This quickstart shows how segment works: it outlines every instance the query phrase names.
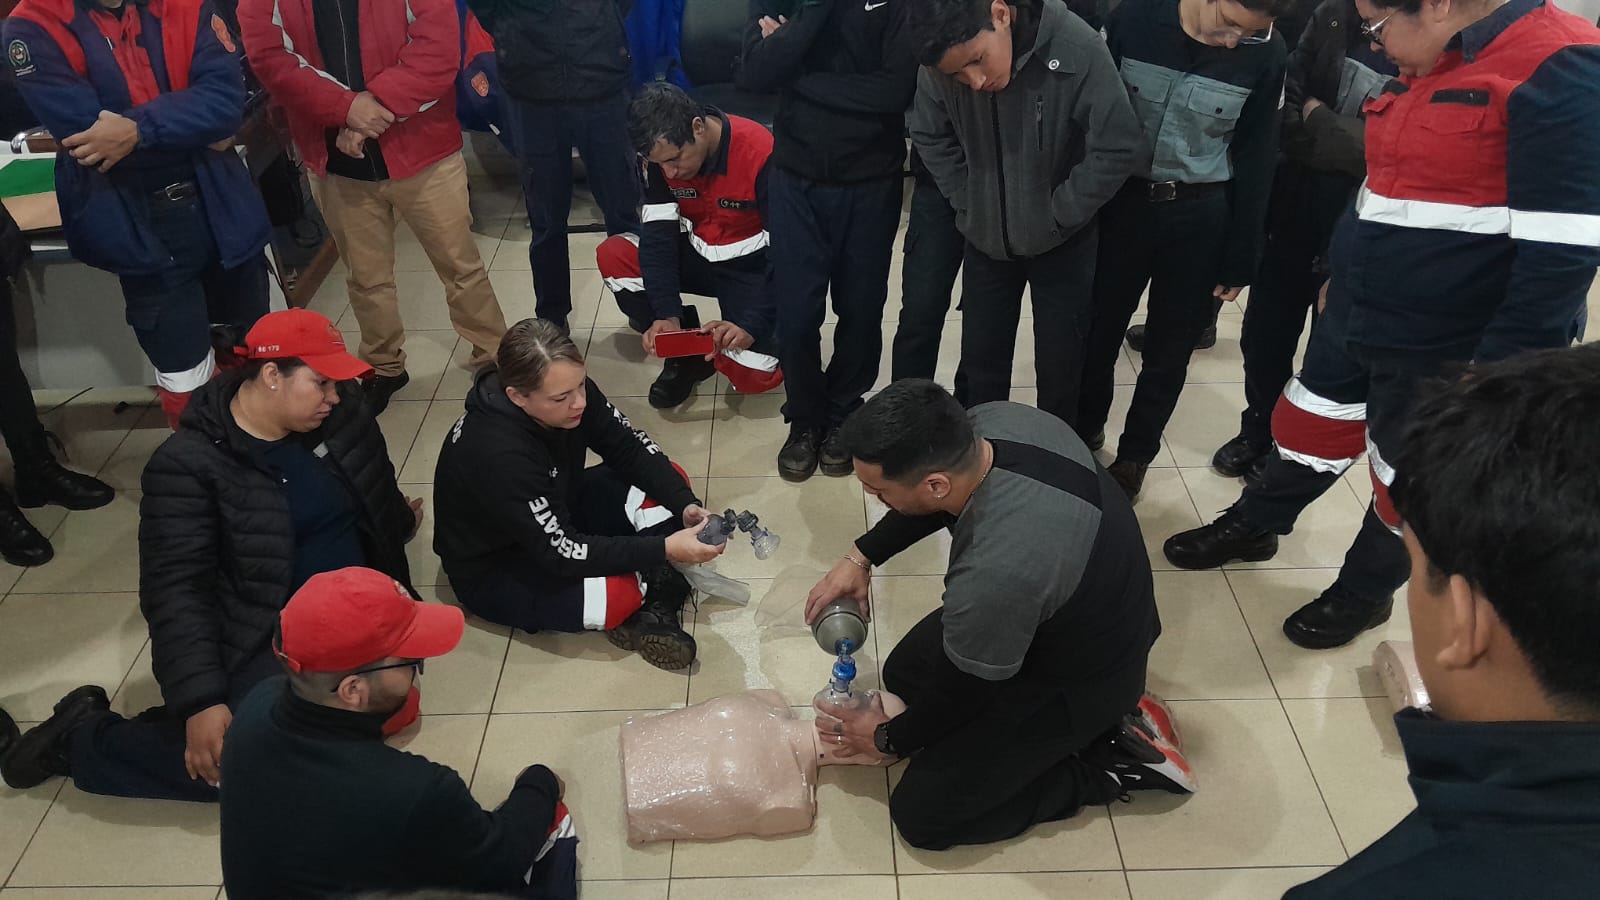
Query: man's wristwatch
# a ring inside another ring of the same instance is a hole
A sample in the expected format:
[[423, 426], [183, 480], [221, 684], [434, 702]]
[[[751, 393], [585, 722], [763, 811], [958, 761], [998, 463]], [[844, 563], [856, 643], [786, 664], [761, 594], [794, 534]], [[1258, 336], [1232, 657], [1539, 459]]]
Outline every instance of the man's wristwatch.
[[876, 727], [873, 738], [875, 748], [880, 754], [890, 757], [896, 757], [901, 756], [893, 747], [889, 740], [888, 729], [889, 722], [885, 721]]

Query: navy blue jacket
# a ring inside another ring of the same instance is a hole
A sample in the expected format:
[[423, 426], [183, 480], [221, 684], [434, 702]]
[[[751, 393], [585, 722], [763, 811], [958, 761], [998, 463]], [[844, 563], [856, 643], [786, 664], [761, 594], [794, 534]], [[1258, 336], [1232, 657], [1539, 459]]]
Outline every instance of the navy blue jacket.
[[[64, 150], [57, 155], [56, 185], [65, 234], [74, 257], [89, 265], [123, 276], [151, 275], [169, 268], [173, 261], [149, 228], [133, 169], [192, 167], [224, 268], [233, 268], [260, 254], [271, 233], [265, 209], [246, 167], [234, 150], [210, 150], [207, 146], [233, 136], [241, 125], [245, 96], [236, 41], [208, 2], [167, 0], [163, 10], [167, 19], [194, 23], [193, 49], [186, 73], [179, 61], [167, 59], [167, 47], [189, 44], [184, 35], [164, 36], [165, 23], [144, 0], [130, 0], [126, 14], [141, 15], [144, 45], [161, 92], [154, 100], [134, 106], [125, 76], [106, 39], [90, 16], [94, 0], [25, 0], [4, 22], [3, 38], [19, 91], [40, 120], [58, 140], [89, 129], [103, 110], [130, 117], [139, 125], [140, 145], [106, 174], [80, 164]], [[184, 73], [188, 84], [175, 90], [172, 72]]]

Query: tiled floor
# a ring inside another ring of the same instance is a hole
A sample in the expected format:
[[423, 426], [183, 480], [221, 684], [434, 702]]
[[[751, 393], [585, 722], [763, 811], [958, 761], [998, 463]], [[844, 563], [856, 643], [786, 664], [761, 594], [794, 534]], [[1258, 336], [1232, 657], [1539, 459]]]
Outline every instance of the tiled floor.
[[[746, 687], [772, 687], [802, 706], [825, 678], [829, 661], [814, 648], [795, 607], [812, 580], [881, 509], [850, 479], [817, 478], [797, 486], [774, 477], [772, 460], [784, 434], [776, 397], [737, 397], [712, 382], [679, 411], [655, 412], [643, 399], [654, 373], [606, 297], [593, 264], [594, 236], [573, 237], [575, 336], [590, 354], [590, 371], [635, 423], [648, 429], [691, 474], [711, 505], [749, 507], [784, 538], [777, 558], [759, 562], [742, 546], [723, 557], [722, 572], [750, 580], [756, 600], [747, 609], [707, 600], [692, 620], [703, 658], [687, 673], [660, 672], [593, 635], [530, 635], [473, 622], [461, 647], [429, 669], [423, 723], [402, 744], [459, 770], [485, 804], [498, 803], [523, 765], [542, 760], [564, 775], [583, 839], [581, 872], [586, 900], [809, 897], [827, 889], [865, 900], [967, 898], [1268, 898], [1337, 864], [1378, 836], [1412, 805], [1393, 728], [1369, 659], [1376, 642], [1408, 635], [1404, 614], [1345, 649], [1314, 654], [1290, 646], [1278, 631], [1282, 617], [1328, 584], [1362, 513], [1365, 477], [1351, 477], [1315, 504], [1273, 562], [1199, 573], [1169, 571], [1158, 546], [1169, 533], [1207, 520], [1233, 500], [1239, 486], [1205, 468], [1212, 448], [1231, 435], [1241, 398], [1237, 307], [1226, 310], [1217, 348], [1198, 355], [1183, 400], [1137, 508], [1151, 550], [1165, 631], [1152, 659], [1151, 684], [1174, 702], [1203, 790], [1191, 799], [1141, 795], [997, 846], [932, 853], [911, 850], [894, 836], [885, 804], [895, 770], [825, 769], [814, 830], [790, 837], [628, 847], [624, 839], [617, 756], [618, 726], [625, 720]], [[53, 509], [29, 513], [57, 544], [57, 561], [27, 573], [0, 564], [0, 703], [27, 726], [73, 685], [95, 681], [114, 691], [117, 709], [134, 711], [159, 700], [136, 596], [138, 472], [166, 432], [146, 390], [93, 390], [48, 413], [81, 468], [98, 472], [123, 492], [110, 509], [68, 513]], [[0, 789], [0, 898], [210, 899], [219, 894], [218, 821], [213, 807], [90, 797], [58, 779], [28, 792]], [[406, 493], [430, 498], [434, 457], [468, 384], [464, 348], [450, 328], [436, 281], [409, 237], [398, 268], [412, 378], [381, 420]], [[862, 658], [866, 684], [902, 632], [936, 604], [946, 547], [932, 538], [879, 571], [873, 645]], [[501, 183], [474, 195], [480, 241], [509, 321], [533, 314], [524, 223], [515, 217], [517, 198]], [[453, 601], [430, 551], [431, 519], [410, 547], [415, 581], [430, 601]], [[355, 329], [337, 274], [314, 301], [348, 333]], [[1015, 397], [1033, 400], [1030, 329], [1023, 323]], [[959, 321], [952, 319], [939, 370], [946, 383], [954, 369]], [[1117, 416], [1127, 406], [1138, 358], [1120, 365]], [[884, 333], [890, 336], [899, 298], [892, 295]]]

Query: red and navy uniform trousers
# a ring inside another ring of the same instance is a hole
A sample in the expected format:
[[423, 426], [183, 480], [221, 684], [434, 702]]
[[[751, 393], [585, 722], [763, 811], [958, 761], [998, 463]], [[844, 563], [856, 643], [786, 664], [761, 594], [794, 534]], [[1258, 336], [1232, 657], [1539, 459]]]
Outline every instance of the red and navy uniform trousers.
[[263, 251], [270, 233], [264, 206], [242, 160], [233, 149], [211, 149], [234, 135], [241, 123], [245, 99], [237, 41], [210, 3], [199, 0], [134, 0], [119, 16], [97, 4], [67, 0], [24, 0], [5, 22], [4, 38], [17, 87], [42, 123], [59, 139], [87, 130], [104, 109], [132, 119], [139, 127], [139, 146], [105, 173], [80, 164], [64, 150], [57, 156], [57, 192], [69, 249], [80, 262], [118, 274], [124, 294], [127, 320], [154, 369], [164, 411], [174, 429], [191, 392], [212, 377], [220, 360], [212, 348], [212, 325], [230, 326], [223, 343], [230, 349], [268, 308], [267, 268]]
[[1338, 576], [1338, 584], [1371, 603], [1382, 602], [1408, 578], [1409, 564], [1388, 490], [1396, 474], [1390, 463], [1405, 439], [1412, 408], [1431, 382], [1463, 375], [1470, 364], [1567, 344], [1600, 257], [1600, 105], [1600, 29], [1536, 0], [1513, 0], [1464, 32], [1426, 77], [1407, 80], [1366, 104], [1368, 180], [1335, 232], [1330, 251], [1332, 270], [1326, 308], [1315, 320], [1302, 370], [1286, 386], [1271, 419], [1278, 450], [1260, 480], [1249, 483], [1236, 509], [1256, 527], [1287, 535], [1300, 513], [1365, 454], [1370, 462], [1373, 499]]
[[[450, 583], [462, 605], [479, 618], [532, 633], [542, 631], [573, 632], [614, 629], [640, 608], [646, 595], [641, 573], [629, 572], [579, 578], [557, 575], [526, 556], [499, 563], [493, 570], [471, 578], [450, 577]], [[610, 467], [602, 464], [585, 469], [575, 478], [567, 504], [575, 527], [582, 533], [605, 536], [644, 535], [664, 537], [684, 528], [672, 511], [654, 501]], [[687, 482], [689, 476], [674, 462], [673, 466]]]

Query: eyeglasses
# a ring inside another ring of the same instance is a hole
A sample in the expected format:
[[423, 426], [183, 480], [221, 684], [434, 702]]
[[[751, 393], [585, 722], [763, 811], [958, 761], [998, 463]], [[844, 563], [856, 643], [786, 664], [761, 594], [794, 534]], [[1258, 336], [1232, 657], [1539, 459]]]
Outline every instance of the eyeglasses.
[[1383, 47], [1383, 31], [1388, 21], [1393, 17], [1393, 13], [1374, 23], [1363, 23], [1360, 27], [1361, 34], [1373, 44], [1379, 47]]
[[1229, 19], [1222, 11], [1220, 2], [1212, 2], [1212, 6], [1218, 27], [1211, 33], [1219, 39], [1233, 38], [1238, 45], [1255, 45], [1269, 43], [1274, 33], [1273, 26], [1258, 30], [1251, 30]]
[[[425, 660], [417, 659], [389, 665], [380, 666], [359, 670], [349, 673], [350, 676], [363, 675], [393, 669], [414, 668], [414, 678], [423, 674], [425, 666]], [[336, 685], [329, 693], [337, 693], [340, 688]]]

